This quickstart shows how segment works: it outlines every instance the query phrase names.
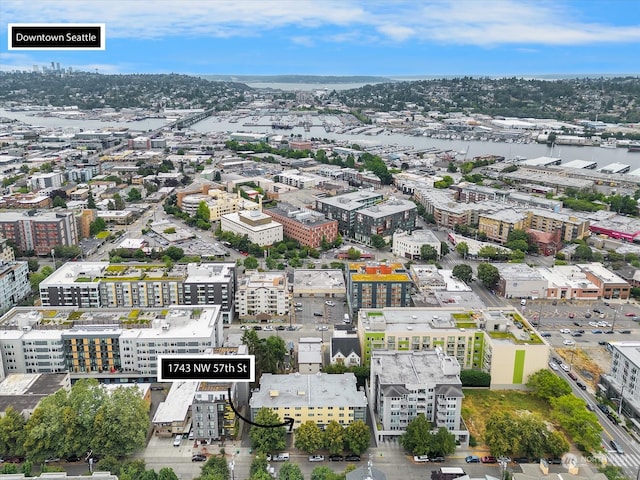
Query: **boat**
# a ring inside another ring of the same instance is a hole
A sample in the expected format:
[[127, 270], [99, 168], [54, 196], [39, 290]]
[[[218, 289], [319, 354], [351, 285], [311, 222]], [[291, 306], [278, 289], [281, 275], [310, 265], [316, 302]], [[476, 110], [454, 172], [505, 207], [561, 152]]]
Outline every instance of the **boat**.
[[617, 148], [617, 142], [614, 140], [608, 140], [608, 141], [601, 143], [600, 146], [602, 148], [614, 149]]
[[635, 143], [630, 143], [628, 146], [628, 151], [631, 152], [640, 152], [640, 142], [633, 142]]

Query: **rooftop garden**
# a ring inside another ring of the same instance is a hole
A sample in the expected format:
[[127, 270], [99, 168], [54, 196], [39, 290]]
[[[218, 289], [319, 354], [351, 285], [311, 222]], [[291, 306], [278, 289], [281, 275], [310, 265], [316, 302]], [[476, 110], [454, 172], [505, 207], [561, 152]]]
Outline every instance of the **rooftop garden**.
[[508, 340], [514, 343], [519, 344], [543, 344], [542, 340], [534, 333], [528, 330], [518, 330], [521, 332], [528, 333], [528, 339], [522, 339], [517, 337], [510, 331], [506, 332], [496, 331], [486, 331], [491, 338], [499, 340]]

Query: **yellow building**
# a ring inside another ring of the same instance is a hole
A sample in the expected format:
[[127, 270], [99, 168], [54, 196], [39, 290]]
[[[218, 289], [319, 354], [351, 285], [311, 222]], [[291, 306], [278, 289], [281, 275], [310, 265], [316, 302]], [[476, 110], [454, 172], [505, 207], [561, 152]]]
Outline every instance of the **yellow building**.
[[260, 390], [253, 392], [250, 402], [252, 420], [261, 408], [268, 408], [277, 414], [282, 419], [289, 417], [294, 419], [294, 429], [308, 421], [313, 421], [322, 429], [331, 421], [335, 421], [345, 426], [357, 420], [366, 421], [367, 401], [365, 394], [357, 389], [356, 378], [353, 373], [333, 374], [320, 373], [309, 375], [297, 374], [277, 375], [266, 373], [260, 378]]

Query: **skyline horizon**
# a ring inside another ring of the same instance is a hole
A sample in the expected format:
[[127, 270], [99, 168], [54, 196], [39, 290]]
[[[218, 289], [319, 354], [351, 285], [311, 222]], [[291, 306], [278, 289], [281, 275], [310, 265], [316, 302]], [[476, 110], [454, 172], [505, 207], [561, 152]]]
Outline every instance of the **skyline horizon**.
[[[623, 0], [495, 0], [399, 0], [390, 4], [381, 1], [365, 2], [358, 0], [271, 0], [267, 2], [220, 0], [149, 1], [95, 0], [89, 5], [78, 0], [6, 0], [0, 4], [0, 71], [31, 70], [34, 64], [47, 64], [53, 59], [76, 70], [106, 73], [164, 73], [179, 72], [189, 75], [240, 75], [415, 76], [467, 76], [494, 77], [566, 75], [638, 74], [637, 53], [640, 49], [640, 3]], [[9, 49], [8, 36], [8, 24], [105, 24], [105, 50], [81, 51]]]

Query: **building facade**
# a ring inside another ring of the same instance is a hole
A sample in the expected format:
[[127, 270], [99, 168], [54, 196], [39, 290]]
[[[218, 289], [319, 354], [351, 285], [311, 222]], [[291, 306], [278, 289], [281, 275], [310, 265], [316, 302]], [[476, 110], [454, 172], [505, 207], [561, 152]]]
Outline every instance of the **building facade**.
[[163, 265], [115, 265], [104, 262], [68, 262], [42, 281], [39, 288], [42, 306], [76, 306], [82, 308], [154, 308], [175, 305], [220, 305], [225, 323], [230, 323], [233, 319], [235, 312], [236, 266], [232, 263], [192, 263], [185, 265], [176, 265], [169, 269]]
[[372, 243], [372, 236], [377, 235], [382, 237], [386, 242], [390, 242], [394, 233], [399, 230], [406, 231], [411, 231], [415, 228], [417, 212], [417, 206], [412, 202], [407, 200], [395, 199], [390, 199], [388, 201], [360, 209], [355, 215], [356, 219], [354, 227], [354, 238], [358, 241], [368, 245]]
[[640, 341], [609, 342], [612, 355], [610, 372], [602, 377], [600, 381], [601, 388], [610, 399], [617, 399], [618, 411], [630, 420], [636, 431], [640, 433]]
[[323, 214], [303, 208], [299, 208], [280, 202], [277, 207], [264, 210], [264, 213], [270, 216], [283, 226], [283, 235], [288, 238], [296, 240], [303, 246], [307, 246], [317, 248], [321, 246], [323, 242], [332, 243], [336, 240], [338, 233], [338, 222], [335, 220], [327, 220]]
[[401, 264], [376, 264], [352, 263], [348, 265], [347, 282], [347, 292], [350, 299], [352, 309], [357, 311], [361, 308], [406, 307], [411, 305], [411, 287], [413, 283], [409, 274]]
[[421, 250], [423, 245], [430, 245], [437, 253], [439, 258], [441, 254], [441, 242], [431, 230], [418, 230], [411, 232], [399, 230], [393, 233], [393, 254], [397, 256], [413, 260], [417, 260], [421, 258]]
[[354, 373], [332, 374], [321, 373], [310, 375], [299, 374], [277, 375], [266, 373], [261, 376], [259, 391], [254, 391], [250, 402], [251, 416], [253, 420], [261, 408], [268, 408], [281, 418], [290, 417], [294, 419], [294, 430], [307, 421], [314, 421], [322, 430], [333, 420], [345, 427], [357, 420], [366, 421], [367, 405], [367, 399], [363, 391], [358, 390]]
[[264, 272], [250, 271], [238, 280], [236, 295], [236, 304], [237, 312], [240, 318], [255, 318], [259, 316], [278, 317], [285, 317], [289, 312], [291, 297], [291, 293], [285, 272]]
[[415, 352], [398, 352], [378, 351], [373, 354], [370, 365], [369, 397], [372, 403], [373, 410], [377, 416], [374, 426], [377, 441], [396, 438], [405, 433], [407, 426], [421, 413], [433, 425], [435, 432], [440, 428], [446, 428], [461, 445], [468, 445], [469, 434], [462, 420], [461, 410], [462, 400], [464, 396], [460, 379], [460, 366], [455, 357], [445, 355], [440, 348], [434, 350]]
[[283, 226], [268, 215], [259, 210], [246, 210], [221, 216], [221, 222], [220, 226], [222, 231], [228, 231], [242, 236], [246, 234], [250, 242], [262, 246], [272, 245], [283, 240]]
[[219, 306], [195, 307], [180, 306], [161, 309], [93, 309], [81, 310], [74, 308], [35, 308], [15, 307], [0, 318], [0, 348], [5, 376], [11, 373], [70, 373], [72, 379], [95, 378], [104, 383], [153, 382], [157, 377], [157, 356], [164, 354], [203, 354], [210, 349], [223, 345], [223, 327]]
[[31, 291], [31, 286], [28, 276], [28, 263], [23, 261], [11, 261], [7, 262], [0, 260], [0, 314], [14, 306], [30, 295]]
[[322, 213], [329, 219], [338, 221], [338, 229], [341, 234], [350, 238], [354, 236], [356, 224], [356, 212], [362, 209], [376, 204], [382, 202], [383, 198], [383, 194], [370, 191], [362, 190], [334, 197], [322, 198], [316, 199], [316, 210]]
[[18, 250], [25, 252], [32, 251], [37, 255], [42, 256], [51, 255], [51, 250], [58, 246], [70, 246], [78, 244], [79, 237], [75, 218], [73, 213], [52, 212], [38, 212], [34, 215], [12, 212], [4, 212], [0, 218], [0, 235], [14, 244]]

